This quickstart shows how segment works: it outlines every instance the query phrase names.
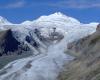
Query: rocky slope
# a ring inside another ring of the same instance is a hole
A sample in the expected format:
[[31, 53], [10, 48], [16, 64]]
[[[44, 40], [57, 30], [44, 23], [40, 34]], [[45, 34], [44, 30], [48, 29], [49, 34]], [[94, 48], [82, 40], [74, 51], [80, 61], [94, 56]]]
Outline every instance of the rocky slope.
[[75, 58], [72, 62], [71, 60], [71, 63], [66, 64], [64, 69], [60, 74], [58, 78], [60, 80], [100, 80], [100, 25], [98, 25], [95, 33], [93, 33], [93, 34], [86, 37], [73, 42], [68, 44], [68, 50], [66, 52], [76, 57]]
[[1, 31], [0, 34], [0, 56], [5, 55], [3, 54], [8, 54], [9, 52], [13, 52], [17, 50], [18, 50], [18, 46], [20, 45], [20, 42], [19, 42], [13, 37], [12, 32], [11, 30], [4, 30], [6, 31]]

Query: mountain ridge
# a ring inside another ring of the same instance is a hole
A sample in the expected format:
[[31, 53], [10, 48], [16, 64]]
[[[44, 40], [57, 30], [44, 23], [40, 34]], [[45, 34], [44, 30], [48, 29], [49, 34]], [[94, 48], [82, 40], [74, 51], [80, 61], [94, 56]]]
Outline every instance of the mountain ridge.
[[[60, 17], [59, 18], [63, 17], [61, 18], [65, 17], [66, 21], [68, 18], [69, 23], [70, 21], [74, 23], [80, 24], [79, 20], [76, 19], [69, 16], [67, 16], [64, 14], [60, 12], [56, 12], [54, 13], [49, 15], [45, 15], [41, 16], [40, 17], [36, 19], [31, 21], [29, 20], [23, 21], [22, 23], [16, 24], [10, 22], [5, 18], [1, 16], [0, 17], [0, 24], [3, 25], [20, 25], [18, 24], [26, 25], [30, 25], [34, 23], [36, 21], [41, 21], [41, 19], [45, 19], [49, 17], [49, 18], [53, 19], [54, 18]], [[92, 22], [88, 24], [96, 23], [97, 25], [97, 22]]]

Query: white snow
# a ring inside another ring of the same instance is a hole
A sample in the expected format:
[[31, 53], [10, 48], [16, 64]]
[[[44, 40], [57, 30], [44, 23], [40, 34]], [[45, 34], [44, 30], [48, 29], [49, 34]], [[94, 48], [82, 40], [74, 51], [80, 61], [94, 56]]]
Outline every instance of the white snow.
[[24, 25], [28, 25], [32, 24], [32, 21], [25, 21], [20, 24]]
[[69, 17], [59, 12], [57, 13], [55, 13], [48, 16], [42, 16], [36, 20], [35, 19], [31, 25], [33, 26], [40, 27], [51, 27], [49, 28], [53, 27], [57, 27], [66, 29], [69, 28], [65, 26], [77, 26], [78, 25], [79, 27], [80, 23], [78, 20], [77, 20], [71, 17]]
[[11, 25], [13, 23], [11, 23], [6, 19], [1, 16], [0, 17], [0, 25]]
[[[44, 48], [42, 53], [36, 56], [32, 56], [27, 58], [17, 60], [10, 63], [2, 69], [1, 68], [0, 72], [2, 72], [6, 71], [6, 73], [2, 75], [0, 75], [0, 80], [56, 80], [56, 78], [58, 75], [60, 71], [63, 67], [64, 63], [69, 61], [73, 59], [73, 57], [65, 54], [64, 51], [65, 51], [67, 47], [67, 43], [71, 42], [78, 39], [88, 35], [92, 33], [96, 30], [96, 24], [91, 25], [87, 24], [82, 24], [77, 20], [73, 18], [66, 16], [61, 13], [57, 13], [47, 16], [43, 16], [36, 20], [32, 22], [31, 26], [27, 26], [23, 24], [22, 23], [21, 27], [11, 29], [14, 31], [18, 31], [20, 33], [19, 36], [23, 39], [21, 40], [25, 39], [21, 37], [28, 35], [29, 29], [34, 29], [34, 27], [35, 27], [41, 30], [43, 36], [48, 36], [49, 32], [53, 31], [52, 30], [52, 27], [56, 27], [57, 32], [63, 33], [64, 37], [59, 43], [55, 43], [51, 45], [47, 48]], [[34, 34], [33, 36], [42, 46], [46, 47], [44, 43], [42, 43]], [[31, 45], [30, 48], [32, 48], [34, 51], [34, 47], [33, 49]]]

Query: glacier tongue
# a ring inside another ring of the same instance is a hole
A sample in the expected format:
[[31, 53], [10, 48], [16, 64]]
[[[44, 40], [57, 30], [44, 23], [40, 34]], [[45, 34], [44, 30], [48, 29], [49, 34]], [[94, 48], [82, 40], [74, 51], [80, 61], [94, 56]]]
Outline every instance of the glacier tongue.
[[[72, 41], [83, 37], [94, 32], [96, 27], [91, 27], [91, 28], [87, 26], [86, 27], [76, 26], [77, 27], [68, 28], [68, 30], [63, 30], [63, 28], [59, 28], [64, 31], [63, 33], [64, 37], [60, 42], [55, 44], [55, 43], [49, 46], [48, 49], [44, 49], [44, 52], [43, 53], [36, 56], [33, 56], [26, 58], [18, 60], [15, 61], [10, 63], [0, 71], [0, 73], [5, 73], [1, 75], [0, 76], [0, 80], [56, 80], [56, 76], [57, 77], [65, 62], [69, 62], [68, 61], [73, 59], [73, 57], [65, 54], [64, 52], [67, 46], [67, 42], [68, 43]], [[43, 44], [45, 43], [40, 44], [43, 45]]]

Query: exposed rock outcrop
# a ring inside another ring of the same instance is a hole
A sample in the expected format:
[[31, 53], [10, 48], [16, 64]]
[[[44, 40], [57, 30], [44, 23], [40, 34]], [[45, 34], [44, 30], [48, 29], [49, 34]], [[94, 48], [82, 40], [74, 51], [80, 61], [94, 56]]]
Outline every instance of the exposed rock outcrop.
[[1, 31], [0, 34], [0, 53], [1, 57], [3, 54], [7, 54], [9, 52], [13, 52], [17, 50], [18, 50], [18, 46], [21, 44], [13, 37], [12, 31], [9, 29], [10, 30]]

